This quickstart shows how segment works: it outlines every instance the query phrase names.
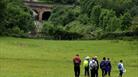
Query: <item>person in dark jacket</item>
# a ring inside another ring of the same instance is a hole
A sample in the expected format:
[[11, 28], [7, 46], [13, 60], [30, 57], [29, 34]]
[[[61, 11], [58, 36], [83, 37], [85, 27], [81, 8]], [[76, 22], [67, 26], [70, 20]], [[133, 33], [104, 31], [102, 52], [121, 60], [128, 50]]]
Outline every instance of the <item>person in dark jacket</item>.
[[100, 67], [102, 71], [102, 77], [105, 77], [107, 73], [106, 68], [106, 58], [104, 56], [103, 59], [100, 63]]
[[111, 69], [112, 68], [110, 58], [107, 58], [106, 65], [106, 70], [109, 77], [110, 77]]
[[75, 77], [79, 77], [80, 75], [80, 68], [81, 60], [78, 54], [73, 58], [74, 68]]
[[97, 77], [98, 77], [98, 75], [99, 63], [96, 55], [94, 58], [95, 62], [96, 60], [97, 66], [95, 70], [96, 76]]

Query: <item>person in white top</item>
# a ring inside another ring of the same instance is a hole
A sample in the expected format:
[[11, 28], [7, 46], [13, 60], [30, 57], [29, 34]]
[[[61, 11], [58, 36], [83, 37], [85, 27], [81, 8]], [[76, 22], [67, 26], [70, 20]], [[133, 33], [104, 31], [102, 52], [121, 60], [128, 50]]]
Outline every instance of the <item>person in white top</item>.
[[122, 76], [125, 71], [125, 69], [123, 65], [123, 61], [121, 59], [120, 62], [118, 64], [119, 73], [119, 77], [123, 77]]
[[89, 64], [89, 66], [91, 73], [91, 77], [96, 77], [96, 73], [97, 63], [94, 59], [93, 57]]

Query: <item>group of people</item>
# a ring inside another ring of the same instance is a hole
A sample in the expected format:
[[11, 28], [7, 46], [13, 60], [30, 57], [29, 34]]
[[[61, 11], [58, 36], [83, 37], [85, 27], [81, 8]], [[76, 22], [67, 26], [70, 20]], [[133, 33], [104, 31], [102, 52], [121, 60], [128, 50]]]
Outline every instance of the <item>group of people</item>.
[[[106, 77], [107, 74], [109, 77], [110, 77], [110, 75], [112, 67], [111, 63], [110, 58], [103, 57], [103, 59], [99, 64], [97, 57], [98, 56], [95, 56], [91, 58], [88, 56], [86, 56], [83, 61], [84, 73], [85, 76], [90, 77], [90, 76], [93, 77], [99, 77], [98, 74], [99, 66], [102, 72], [102, 77]], [[79, 54], [78, 54], [73, 58], [74, 68], [75, 77], [79, 77], [80, 75], [80, 70], [81, 60], [79, 56]], [[122, 77], [123, 73], [125, 70], [123, 65], [123, 61], [121, 59], [120, 62], [118, 64], [119, 73], [119, 77]]]

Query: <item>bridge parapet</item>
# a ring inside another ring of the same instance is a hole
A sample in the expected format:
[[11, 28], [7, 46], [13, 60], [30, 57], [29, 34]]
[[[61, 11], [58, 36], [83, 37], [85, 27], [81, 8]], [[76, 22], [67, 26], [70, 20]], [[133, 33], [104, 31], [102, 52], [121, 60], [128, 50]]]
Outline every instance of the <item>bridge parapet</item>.
[[[68, 7], [73, 7], [73, 5], [69, 5], [55, 4], [48, 4], [40, 2], [34, 2], [28, 1], [24, 1], [24, 4], [37, 13], [38, 14], [34, 14], [38, 16], [36, 16], [37, 20], [42, 21], [42, 19], [46, 19], [42, 17], [44, 16], [43, 15], [45, 16], [47, 15], [44, 15], [46, 11], [47, 12], [50, 12], [50, 14], [52, 10], [55, 6]], [[48, 14], [49, 16], [49, 13]]]

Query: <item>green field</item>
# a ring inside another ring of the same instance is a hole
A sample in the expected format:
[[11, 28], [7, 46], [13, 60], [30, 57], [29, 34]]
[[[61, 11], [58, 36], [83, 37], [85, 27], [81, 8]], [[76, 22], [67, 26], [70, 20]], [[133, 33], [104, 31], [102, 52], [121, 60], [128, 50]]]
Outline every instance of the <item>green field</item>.
[[[127, 70], [125, 74], [124, 73], [124, 77], [138, 77], [138, 41], [132, 41], [108, 40], [104, 40], [84, 41], [65, 41], [45, 40], [25, 39], [16, 38], [4, 37], [0, 37], [0, 77], [74, 77], [72, 59], [75, 54], [80, 54], [81, 59], [88, 55], [92, 57], [93, 56], [97, 55], [98, 56], [98, 60], [101, 61], [102, 57], [110, 57], [111, 59], [113, 68], [112, 73], [112, 77], [117, 77], [118, 75], [117, 64], [120, 59], [124, 59], [124, 65]], [[84, 77], [83, 72], [84, 71], [81, 65], [81, 77]], [[101, 77], [101, 72], [99, 69], [100, 77]]]

